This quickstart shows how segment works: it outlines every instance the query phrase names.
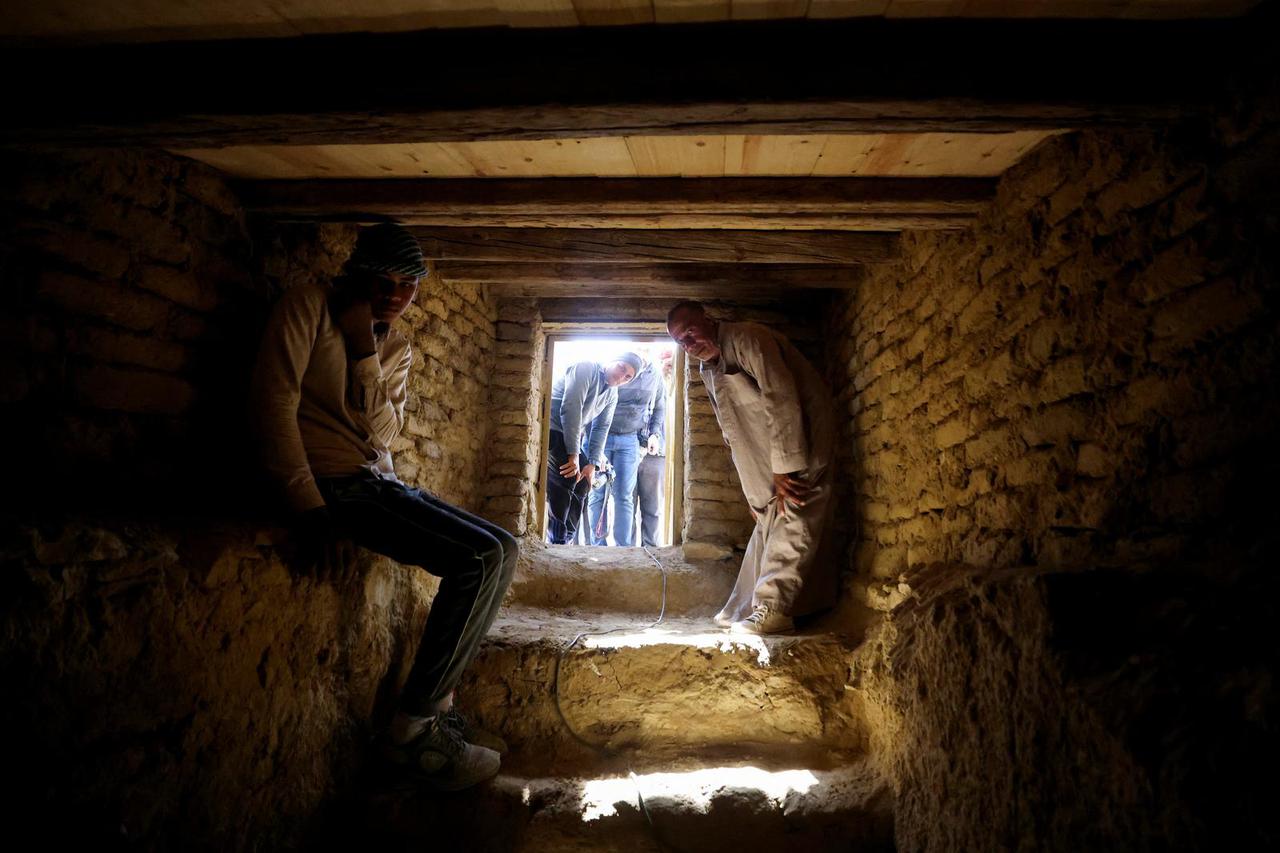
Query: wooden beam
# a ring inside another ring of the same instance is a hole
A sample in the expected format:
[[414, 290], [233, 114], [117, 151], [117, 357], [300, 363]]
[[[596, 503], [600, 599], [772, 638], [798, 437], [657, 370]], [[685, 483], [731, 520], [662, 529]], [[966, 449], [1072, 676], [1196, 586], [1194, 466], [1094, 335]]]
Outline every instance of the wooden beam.
[[566, 229], [713, 229], [779, 231], [849, 231], [892, 232], [908, 230], [949, 231], [963, 230], [971, 226], [975, 217], [963, 214], [865, 214], [843, 215], [799, 214], [720, 214], [688, 215], [673, 213], [640, 216], [608, 215], [532, 216], [508, 215], [484, 216], [461, 213], [454, 215], [420, 215], [408, 217], [400, 221], [412, 225], [439, 227]]
[[649, 298], [677, 301], [683, 299], [721, 299], [737, 301], [774, 301], [793, 298], [797, 291], [777, 284], [743, 282], [735, 283], [716, 282], [691, 284], [686, 286], [668, 285], [659, 286], [619, 285], [604, 286], [591, 283], [563, 283], [556, 285], [545, 285], [504, 282], [473, 285], [496, 297], [510, 297], [620, 299], [635, 300]]
[[545, 229], [520, 229], [412, 228], [427, 258], [450, 261], [621, 263], [675, 262], [680, 263], [797, 264], [850, 264], [887, 262], [899, 257], [899, 237], [894, 234], [867, 232], [805, 231]]
[[235, 188], [249, 210], [284, 220], [318, 219], [367, 222], [390, 218], [406, 224], [475, 227], [812, 229], [855, 230], [953, 229], [966, 227], [994, 196], [995, 180], [974, 178], [802, 178], [626, 179], [573, 178], [512, 180], [474, 179], [321, 181], [307, 180], [243, 182]]
[[862, 266], [763, 264], [621, 264], [487, 263], [442, 261], [436, 265], [440, 278], [459, 284], [481, 284], [541, 291], [626, 288], [643, 290], [647, 288], [673, 293], [695, 288], [795, 290], [800, 289], [847, 289], [857, 286], [866, 275]]
[[[1211, 21], [891, 20], [729, 22], [641, 27], [459, 30], [171, 44], [9, 49], [0, 53], [0, 70], [23, 85], [9, 87], [1, 143], [41, 142], [205, 148], [242, 144], [336, 144], [556, 138], [642, 134], [976, 132], [1155, 123], [1211, 114], [1228, 70], [1250, 56], [1269, 55], [1272, 18], [1264, 3], [1259, 12], [1237, 19]], [[178, 97], [161, 97], [158, 77], [182, 82]]]

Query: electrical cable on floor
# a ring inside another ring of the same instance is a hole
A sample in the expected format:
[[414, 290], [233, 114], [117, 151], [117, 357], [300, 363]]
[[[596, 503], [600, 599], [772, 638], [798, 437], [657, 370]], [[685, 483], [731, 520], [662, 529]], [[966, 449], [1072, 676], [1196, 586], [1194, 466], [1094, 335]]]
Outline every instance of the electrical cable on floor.
[[[577, 742], [606, 758], [618, 757], [620, 753], [606, 746], [589, 741], [574, 729], [567, 719], [561, 706], [559, 685], [562, 663], [567, 654], [585, 638], [603, 636], [624, 631], [637, 631], [634, 626], [623, 626], [618, 628], [598, 632], [584, 631], [576, 635], [572, 641], [561, 650], [555, 661], [551, 691], [556, 711], [562, 725]], [[645, 552], [658, 568], [661, 574], [661, 596], [659, 613], [656, 620], [637, 629], [643, 631], [656, 627], [664, 621], [666, 608], [668, 579], [665, 566], [647, 546], [641, 545], [641, 549]], [[677, 850], [662, 839], [648, 809], [639, 785], [638, 777], [628, 762], [627, 773], [636, 788], [638, 805], [647, 822], [660, 849]]]

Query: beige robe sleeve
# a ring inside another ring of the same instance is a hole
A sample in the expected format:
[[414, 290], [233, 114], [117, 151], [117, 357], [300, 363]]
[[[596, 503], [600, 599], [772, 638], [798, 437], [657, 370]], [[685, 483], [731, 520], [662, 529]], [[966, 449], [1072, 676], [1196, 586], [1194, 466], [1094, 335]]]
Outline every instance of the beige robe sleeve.
[[273, 309], [263, 339], [253, 377], [252, 399], [265, 467], [283, 490], [290, 505], [297, 513], [325, 505], [316, 485], [300, 434], [297, 417], [303, 377], [309, 363], [318, 331], [323, 301], [312, 298], [302, 287], [285, 292]]
[[742, 369], [756, 381], [764, 401], [764, 416], [769, 437], [771, 471], [777, 475], [805, 470], [808, 462], [804, 420], [795, 378], [785, 361], [777, 341], [768, 333], [752, 334], [748, 333], [736, 342], [736, 354]]

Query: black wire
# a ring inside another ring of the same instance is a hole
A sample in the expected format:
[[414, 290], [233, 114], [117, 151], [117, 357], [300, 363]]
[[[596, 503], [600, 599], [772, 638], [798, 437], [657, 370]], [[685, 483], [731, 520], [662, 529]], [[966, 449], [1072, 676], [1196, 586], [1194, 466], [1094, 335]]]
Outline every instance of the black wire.
[[[641, 548], [659, 568], [661, 575], [661, 597], [659, 614], [654, 621], [637, 629], [630, 625], [599, 632], [584, 631], [577, 634], [571, 642], [561, 650], [556, 660], [551, 687], [551, 692], [557, 714], [566, 731], [580, 744], [606, 758], [617, 757], [620, 753], [605, 746], [588, 740], [575, 730], [566, 718], [560, 702], [559, 681], [563, 661], [569, 652], [587, 636], [604, 636], [622, 631], [643, 631], [658, 626], [664, 620], [667, 600], [667, 574], [664, 564], [642, 543]], [[637, 803], [649, 826], [660, 849], [676, 849], [665, 842], [660, 835], [646, 804], [635, 773], [628, 761], [627, 768], [628, 775], [636, 785]]]

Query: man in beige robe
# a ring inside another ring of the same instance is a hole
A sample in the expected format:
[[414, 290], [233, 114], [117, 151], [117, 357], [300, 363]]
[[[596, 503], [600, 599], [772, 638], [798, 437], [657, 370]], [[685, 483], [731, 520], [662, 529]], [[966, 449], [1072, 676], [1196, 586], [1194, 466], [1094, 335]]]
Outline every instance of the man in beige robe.
[[785, 633], [794, 629], [793, 618], [830, 606], [835, 601], [837, 574], [835, 563], [822, 543], [833, 512], [832, 496], [835, 431], [831, 392], [813, 366], [780, 334], [760, 324], [719, 322], [709, 316], [698, 302], [676, 304], [668, 316], [668, 333], [688, 354], [700, 360], [700, 374], [707, 389], [756, 524], [747, 548], [734, 590], [715, 621], [736, 633], [759, 634]]

